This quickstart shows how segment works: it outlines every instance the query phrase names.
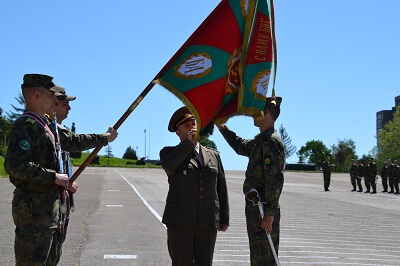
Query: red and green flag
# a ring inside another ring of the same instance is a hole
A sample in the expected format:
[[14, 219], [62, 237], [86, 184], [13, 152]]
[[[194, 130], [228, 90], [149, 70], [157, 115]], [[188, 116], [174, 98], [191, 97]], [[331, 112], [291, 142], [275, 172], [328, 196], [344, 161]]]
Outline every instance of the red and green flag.
[[265, 38], [267, 24], [270, 28], [272, 23], [266, 23], [266, 18], [271, 19], [268, 1], [240, 0], [223, 0], [212, 12], [168, 62], [153, 81], [160, 84], [177, 96], [191, 111], [197, 121], [200, 137], [212, 133], [214, 121], [219, 120], [225, 121], [235, 115], [241, 114], [254, 116], [262, 114], [268, 84], [266, 71], [271, 71], [273, 56], [271, 59], [272, 49], [271, 43], [272, 37]]

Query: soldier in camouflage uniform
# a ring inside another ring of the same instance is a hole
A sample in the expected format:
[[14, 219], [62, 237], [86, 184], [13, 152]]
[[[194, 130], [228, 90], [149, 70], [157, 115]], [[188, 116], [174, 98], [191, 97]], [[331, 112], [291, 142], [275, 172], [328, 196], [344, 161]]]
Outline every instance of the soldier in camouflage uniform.
[[[77, 188], [76, 182], [69, 188], [69, 180], [67, 174], [59, 174], [56, 169], [59, 169], [58, 160], [55, 147], [55, 141], [53, 125], [47, 114], [52, 113], [56, 100], [56, 96], [63, 88], [54, 85], [50, 76], [38, 74], [26, 74], [21, 88], [26, 104], [26, 112], [16, 120], [11, 131], [9, 143], [4, 165], [10, 180], [16, 188], [12, 202], [12, 213], [14, 222], [16, 226], [14, 247], [16, 265], [55, 265], [55, 262], [49, 261], [50, 253], [57, 252], [52, 241], [57, 241], [54, 237], [59, 225], [59, 207], [60, 187], [68, 188], [71, 192], [75, 192]], [[114, 129], [105, 134], [99, 135], [72, 135], [68, 132], [60, 131], [62, 145], [65, 150], [79, 150], [92, 148], [98, 145], [105, 145], [118, 135]]]
[[331, 178], [331, 171], [334, 164], [330, 164], [330, 158], [328, 155], [325, 160], [322, 164], [323, 175], [324, 183], [324, 187], [325, 191], [329, 191], [329, 189]]
[[358, 164], [357, 167], [357, 179], [359, 180], [360, 188], [357, 192], [363, 192], [362, 185], [361, 186], [361, 181], [364, 176], [364, 165], [363, 165], [361, 160], [359, 160], [357, 164]]
[[383, 189], [382, 193], [383, 192], [388, 192], [388, 186], [387, 169], [387, 164], [385, 163], [383, 163], [382, 168], [380, 173]]
[[394, 166], [391, 160], [392, 159], [388, 159], [388, 161], [387, 176], [389, 181], [389, 185], [390, 191], [387, 193], [394, 193], [393, 175], [393, 170]]
[[368, 168], [368, 172], [367, 173], [371, 188], [372, 188], [371, 194], [376, 194], [376, 182], [377, 168], [373, 158], [371, 157], [369, 160]]
[[[55, 250], [57, 252], [50, 252], [47, 262], [50, 264], [57, 264], [61, 258], [62, 252], [62, 245], [66, 238], [67, 231], [69, 223], [69, 219], [71, 210], [70, 199], [70, 192], [66, 191], [65, 194], [66, 213], [60, 213], [60, 223], [59, 230], [55, 231], [53, 245], [56, 247], [52, 247], [51, 250]], [[62, 122], [68, 117], [69, 112], [71, 109], [69, 102], [74, 100], [77, 98], [74, 96], [68, 96], [65, 91], [61, 91], [59, 96], [57, 96], [57, 102], [55, 103], [54, 112], [57, 116], [53, 118], [56, 119], [59, 132], [63, 131], [65, 132], [69, 130], [66, 127], [62, 126]], [[62, 151], [64, 166], [63, 164], [64, 173], [69, 173], [67, 168], [69, 165], [67, 151]], [[71, 176], [68, 177], [71, 178]]]
[[400, 168], [396, 159], [394, 162], [392, 173], [392, 180], [393, 186], [395, 191], [394, 194], [399, 194], [399, 186], [400, 172]]
[[[357, 164], [356, 164], [354, 159], [351, 159], [352, 165], [351, 163], [349, 174], [350, 172], [351, 183], [353, 187], [353, 190], [351, 191], [356, 191], [356, 188], [357, 182], [359, 179], [357, 177]], [[359, 189], [361, 189], [361, 181], [359, 184]]]
[[367, 190], [363, 193], [370, 193], [371, 184], [370, 177], [370, 171], [369, 169], [370, 165], [368, 160], [366, 159], [364, 163], [364, 182], [366, 189]]
[[260, 220], [260, 214], [257, 206], [253, 206], [252, 202], [246, 199], [246, 205], [245, 210], [250, 249], [251, 265], [275, 265], [274, 257], [267, 240], [266, 231], [271, 234], [276, 252], [278, 253], [279, 243], [280, 221], [280, 211], [279, 200], [284, 181], [285, 155], [284, 146], [280, 137], [274, 128], [274, 124], [280, 113], [281, 97], [272, 97], [267, 98], [264, 110], [264, 117], [261, 119], [254, 119], [254, 125], [260, 128], [260, 133], [254, 139], [246, 140], [239, 137], [224, 125], [217, 125], [222, 134], [231, 147], [235, 150], [237, 154], [249, 157], [249, 162], [247, 167], [243, 189], [245, 195], [250, 189], [255, 188], [259, 193], [261, 200], [264, 203], [265, 213], [264, 219]]

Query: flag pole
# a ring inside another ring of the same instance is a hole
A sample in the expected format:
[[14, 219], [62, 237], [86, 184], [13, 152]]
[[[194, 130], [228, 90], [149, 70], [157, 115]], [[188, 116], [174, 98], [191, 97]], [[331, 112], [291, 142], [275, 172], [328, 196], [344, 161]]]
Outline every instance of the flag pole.
[[[153, 87], [155, 84], [152, 80], [136, 99], [125, 112], [115, 124], [113, 127], [116, 131], [121, 125], [134, 110]], [[83, 171], [90, 163], [95, 157], [101, 149], [102, 149], [103, 145], [98, 145], [86, 159], [69, 180], [69, 187], [71, 187], [73, 183]]]

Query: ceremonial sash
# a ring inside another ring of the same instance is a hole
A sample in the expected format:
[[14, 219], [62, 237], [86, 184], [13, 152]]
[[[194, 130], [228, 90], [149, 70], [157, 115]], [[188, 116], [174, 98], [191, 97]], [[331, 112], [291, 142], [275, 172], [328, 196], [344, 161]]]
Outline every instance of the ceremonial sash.
[[48, 132], [51, 138], [52, 143], [55, 148], [55, 137], [53, 133], [48, 126], [40, 116], [39, 117], [36, 113], [29, 111], [25, 111], [22, 116], [33, 118], [35, 120]]

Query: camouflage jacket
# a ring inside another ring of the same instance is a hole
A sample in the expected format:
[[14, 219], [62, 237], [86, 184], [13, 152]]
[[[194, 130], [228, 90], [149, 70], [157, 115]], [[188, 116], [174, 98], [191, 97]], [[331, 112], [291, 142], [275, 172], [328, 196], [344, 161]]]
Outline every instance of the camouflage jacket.
[[[40, 123], [31, 117], [21, 116], [14, 124], [10, 134], [9, 144], [4, 164], [6, 172], [8, 173], [10, 180], [17, 188], [27, 182], [46, 187], [50, 187], [54, 186], [55, 174], [59, 168], [54, 139], [55, 133], [54, 125], [48, 117], [42, 117], [43, 120], [51, 130], [52, 134], [46, 130]], [[65, 129], [60, 129], [59, 131], [62, 149], [68, 151], [80, 151], [95, 147], [100, 144], [103, 145], [107, 144], [107, 138], [105, 134], [98, 135], [94, 134], [86, 135], [82, 134], [78, 135]]]
[[249, 157], [249, 161], [245, 175], [246, 177], [243, 186], [243, 192], [246, 194], [251, 188], [255, 188], [260, 193], [261, 201], [266, 203], [266, 210], [265, 214], [270, 215], [275, 215], [277, 208], [279, 208], [279, 200], [284, 181], [285, 154], [284, 145], [278, 133], [272, 128], [269, 129], [255, 136], [255, 139], [245, 140], [239, 137], [233, 132], [226, 127], [221, 129], [222, 134], [230, 146], [234, 149], [237, 154]]
[[387, 177], [387, 166], [383, 166], [380, 172], [380, 176], [383, 177]]
[[360, 177], [364, 177], [364, 166], [363, 164], [359, 164], [357, 167], [357, 175]]
[[393, 165], [392, 170], [392, 174], [391, 176], [395, 178], [399, 178], [400, 176], [400, 166], [398, 165]]
[[389, 164], [387, 167], [387, 173], [386, 173], [388, 177], [392, 177], [394, 165], [393, 164]]
[[349, 170], [351, 176], [352, 176], [355, 175], [353, 176], [357, 175], [357, 171], [358, 169], [356, 164], [352, 164], [350, 168], [350, 172]]
[[371, 162], [373, 163], [369, 163], [368, 166], [367, 171], [369, 172], [365, 173], [369, 176], [367, 177], [374, 177], [372, 178], [376, 177], [377, 173], [377, 168], [375, 162]]
[[330, 174], [331, 172], [332, 164], [328, 163], [329, 162], [324, 161], [321, 165], [323, 172], [323, 173], [327, 173]]

